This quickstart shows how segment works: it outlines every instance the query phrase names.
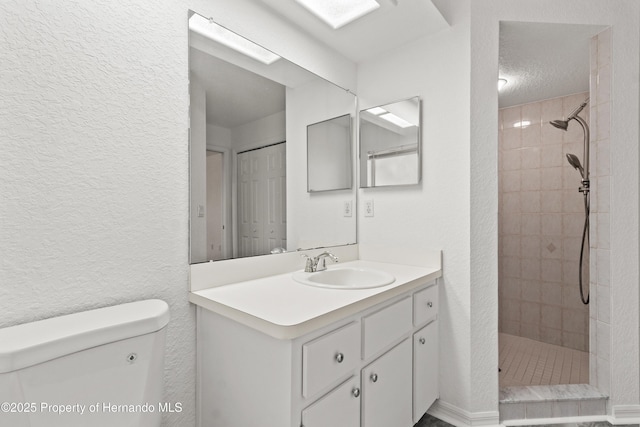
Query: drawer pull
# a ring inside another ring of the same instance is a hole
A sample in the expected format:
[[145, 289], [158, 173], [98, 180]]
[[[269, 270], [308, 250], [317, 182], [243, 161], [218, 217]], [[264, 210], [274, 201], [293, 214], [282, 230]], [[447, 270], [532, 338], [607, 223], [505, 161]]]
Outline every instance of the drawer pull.
[[372, 373], [370, 377], [371, 381], [375, 383], [378, 379], [378, 375], [376, 373]]
[[354, 388], [352, 391], [352, 395], [357, 398], [360, 396], [360, 389], [358, 388]]
[[428, 301], [427, 304], [428, 307], [431, 308], [433, 307], [433, 303], [430, 301]]
[[426, 341], [424, 337], [420, 337], [422, 338], [419, 338], [419, 343], [423, 345], [427, 342]]
[[344, 357], [343, 353], [338, 353], [335, 355], [335, 359], [338, 363], [342, 363], [344, 359]]

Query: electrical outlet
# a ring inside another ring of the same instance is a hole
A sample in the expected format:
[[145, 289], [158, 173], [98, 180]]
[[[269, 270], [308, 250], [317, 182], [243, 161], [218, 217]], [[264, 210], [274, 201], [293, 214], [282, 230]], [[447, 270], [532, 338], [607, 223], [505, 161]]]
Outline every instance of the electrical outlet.
[[346, 217], [352, 217], [352, 201], [346, 201], [344, 202], [343, 211], [343, 216]]
[[374, 204], [373, 200], [365, 200], [364, 203], [364, 216], [367, 217], [374, 217]]

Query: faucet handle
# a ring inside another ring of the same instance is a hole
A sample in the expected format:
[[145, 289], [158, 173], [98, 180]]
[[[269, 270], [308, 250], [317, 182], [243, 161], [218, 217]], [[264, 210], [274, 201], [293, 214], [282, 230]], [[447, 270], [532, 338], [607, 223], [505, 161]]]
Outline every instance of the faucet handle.
[[302, 257], [306, 258], [306, 262], [304, 271], [307, 272], [313, 272], [315, 271], [314, 264], [314, 259], [305, 254], [301, 254]]

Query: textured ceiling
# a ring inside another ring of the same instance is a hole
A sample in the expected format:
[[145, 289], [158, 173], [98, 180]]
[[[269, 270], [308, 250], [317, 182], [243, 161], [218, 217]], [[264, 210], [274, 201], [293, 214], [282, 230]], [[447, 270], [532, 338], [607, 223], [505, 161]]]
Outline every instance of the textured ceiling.
[[499, 108], [523, 104], [570, 94], [589, 91], [589, 42], [592, 37], [607, 27], [588, 25], [537, 23], [513, 22], [500, 22], [499, 77], [509, 80], [507, 84], [499, 93]]

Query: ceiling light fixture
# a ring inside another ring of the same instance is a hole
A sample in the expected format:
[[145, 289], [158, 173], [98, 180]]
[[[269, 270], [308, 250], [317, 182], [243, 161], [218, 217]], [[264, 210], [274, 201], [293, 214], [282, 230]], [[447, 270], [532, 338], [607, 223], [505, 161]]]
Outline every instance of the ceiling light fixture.
[[499, 78], [497, 84], [497, 85], [499, 91], [503, 89], [504, 87], [508, 82], [507, 80], [503, 78]]
[[380, 115], [386, 113], [388, 111], [380, 107], [374, 107], [367, 110], [370, 113], [376, 115]]
[[379, 117], [392, 123], [402, 128], [406, 128], [414, 126], [413, 124], [396, 115], [391, 113], [387, 113], [387, 114], [380, 115]]
[[301, 5], [334, 29], [337, 29], [371, 12], [381, 6], [374, 0], [295, 0]]
[[189, 29], [203, 36], [222, 44], [263, 63], [268, 65], [280, 59], [279, 56], [264, 48], [215, 23], [212, 19], [208, 19], [198, 14], [193, 14], [189, 20]]

